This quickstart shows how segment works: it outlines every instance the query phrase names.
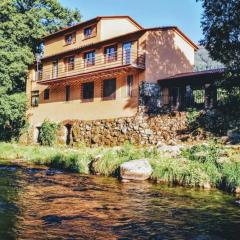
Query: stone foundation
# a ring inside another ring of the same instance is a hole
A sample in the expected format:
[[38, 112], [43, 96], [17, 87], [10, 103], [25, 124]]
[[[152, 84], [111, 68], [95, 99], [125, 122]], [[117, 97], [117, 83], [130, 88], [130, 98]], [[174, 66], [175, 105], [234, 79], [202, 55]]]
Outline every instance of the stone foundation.
[[[70, 136], [70, 144], [76, 145], [82, 143], [86, 144], [88, 146], [117, 146], [127, 142], [139, 145], [156, 145], [161, 143], [165, 143], [169, 144], [173, 141], [177, 140], [180, 132], [186, 128], [186, 113], [178, 112], [175, 113], [152, 116], [152, 117], [143, 113], [141, 115], [140, 113], [133, 117], [107, 120], [83, 121], [73, 120], [64, 121], [61, 125], [64, 128], [71, 126], [69, 134]], [[63, 142], [63, 134], [60, 134], [59, 139], [60, 144]], [[60, 132], [65, 132], [63, 128]]]

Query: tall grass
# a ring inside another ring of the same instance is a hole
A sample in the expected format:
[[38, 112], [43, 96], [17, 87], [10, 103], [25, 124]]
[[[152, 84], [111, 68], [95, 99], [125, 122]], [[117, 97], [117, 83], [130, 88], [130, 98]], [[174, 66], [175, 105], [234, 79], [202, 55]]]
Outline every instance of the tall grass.
[[88, 174], [90, 163], [98, 156], [100, 156], [98, 160], [94, 162], [95, 171], [102, 175], [109, 176], [117, 175], [119, 167], [122, 163], [136, 159], [148, 159], [153, 168], [153, 172], [151, 178], [156, 181], [165, 182], [169, 184], [178, 184], [188, 186], [203, 187], [206, 183], [218, 188], [224, 187], [230, 191], [234, 190], [240, 186], [240, 155], [238, 151], [233, 153], [221, 146], [213, 143], [194, 146], [183, 150], [179, 156], [174, 158], [159, 151], [155, 148], [151, 148], [137, 147], [127, 144], [120, 147], [112, 148], [88, 148], [83, 146], [72, 149], [64, 147], [23, 146], [16, 144], [0, 143], [0, 158], [6, 160], [23, 159], [31, 163], [46, 165], [54, 168], [67, 170], [73, 172]]

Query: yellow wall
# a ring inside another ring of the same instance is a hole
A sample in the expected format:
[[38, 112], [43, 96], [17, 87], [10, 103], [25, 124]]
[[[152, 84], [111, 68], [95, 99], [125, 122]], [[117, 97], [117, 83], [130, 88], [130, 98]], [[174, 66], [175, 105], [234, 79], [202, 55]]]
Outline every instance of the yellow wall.
[[[104, 18], [98, 22], [94, 24], [90, 24], [89, 27], [90, 26], [96, 26], [97, 30], [97, 32], [96, 36], [88, 39], [84, 39], [84, 30], [87, 26], [82, 27], [80, 26], [78, 30], [74, 31], [70, 31], [67, 33], [57, 37], [55, 37], [52, 39], [46, 40], [44, 43], [45, 46], [44, 51], [44, 56], [46, 57], [52, 55], [57, 54], [61, 52], [66, 51], [83, 46], [95, 43], [104, 40], [118, 36], [123, 35], [127, 33], [132, 32], [139, 30], [139, 27], [138, 27], [127, 18], [108, 18], [104, 19]], [[76, 41], [74, 44], [68, 45], [65, 44], [65, 35], [66, 35], [72, 32], [76, 32]]]
[[[174, 30], [152, 30], [146, 32], [138, 41], [134, 41], [133, 47], [133, 51], [146, 55], [146, 69], [134, 74], [134, 96], [131, 98], [126, 97], [126, 78], [129, 73], [125, 73], [117, 78], [117, 87], [116, 100], [102, 101], [102, 81], [96, 73], [95, 78], [95, 93], [94, 102], [84, 103], [80, 100], [81, 79], [75, 79], [71, 84], [71, 101], [65, 103], [65, 87], [64, 83], [54, 84], [50, 89], [50, 100], [46, 101], [43, 100], [43, 91], [47, 86], [41, 85], [34, 81], [34, 70], [29, 71], [29, 77], [27, 83], [27, 93], [30, 101], [30, 92], [36, 90], [40, 90], [40, 106], [29, 109], [30, 124], [34, 126], [40, 126], [44, 119], [49, 119], [52, 121], [60, 122], [69, 119], [87, 120], [108, 119], [133, 116], [137, 112], [138, 102], [138, 88], [141, 81], [157, 82], [159, 79], [179, 73], [192, 71], [194, 62], [194, 48], [181, 36]], [[121, 35], [123, 28], [127, 31], [133, 31], [137, 27], [131, 22], [127, 23], [121, 19], [114, 21], [107, 19], [98, 24], [97, 37], [87, 40], [92, 42], [97, 41], [101, 38], [109, 38], [116, 34]], [[64, 38], [63, 36], [47, 42], [46, 46], [47, 54], [55, 54], [66, 49], [63, 45]], [[102, 63], [97, 65], [102, 69], [109, 68], [111, 64], [104, 64], [104, 45], [96, 49], [96, 58], [102, 58]], [[52, 74], [52, 61], [45, 61], [43, 69], [44, 74], [43, 78], [50, 79]], [[76, 53], [76, 59], [75, 66], [78, 66], [83, 66], [83, 58], [84, 52]], [[63, 59], [59, 59], [59, 77], [66, 76]], [[70, 74], [77, 74], [95, 70], [96, 66], [88, 69], [83, 68], [79, 71], [78, 67]], [[86, 43], [81, 41], [82, 30], [78, 30], [75, 47]], [[115, 42], [113, 39], [112, 44], [118, 44], [118, 53], [122, 55], [122, 42]], [[113, 63], [112, 67], [121, 65], [121, 62]], [[136, 40], [136, 36], [128, 40]], [[116, 28], [122, 24], [126, 27], [122, 27]], [[99, 34], [100, 29], [102, 35]], [[72, 45], [66, 48], [73, 47]]]
[[113, 19], [109, 18], [111, 19], [102, 19], [100, 23], [101, 25], [100, 38], [101, 40], [105, 40], [111, 38], [121, 35], [122, 35], [139, 30], [139, 27], [138, 27], [134, 24], [127, 18], [121, 18]]
[[173, 30], [157, 30], [159, 31], [153, 30], [154, 31], [149, 31], [142, 37], [141, 41], [141, 45], [146, 47], [146, 63], [145, 80], [151, 82], [157, 82], [157, 80], [173, 75], [180, 73], [193, 71], [194, 63], [194, 48]]
[[46, 87], [44, 86], [38, 86], [38, 84], [34, 83], [36, 85], [32, 89], [40, 89], [40, 103], [38, 107], [32, 107], [29, 111], [30, 121], [31, 125], [36, 126], [40, 126], [44, 119], [48, 119], [52, 121], [60, 122], [69, 119], [88, 120], [105, 119], [109, 119], [113, 118], [133, 116], [137, 112], [138, 100], [138, 73], [134, 77], [134, 91], [133, 97], [127, 97], [127, 92], [126, 81], [127, 75], [117, 77], [117, 83], [116, 100], [108, 100], [106, 101], [102, 100], [102, 83], [103, 79], [94, 80], [94, 102], [82, 102], [81, 97], [81, 81], [72, 83], [71, 85], [71, 98], [69, 102], [65, 102], [65, 86], [64, 84], [57, 86], [50, 87], [50, 99], [46, 101], [43, 98], [43, 92]]

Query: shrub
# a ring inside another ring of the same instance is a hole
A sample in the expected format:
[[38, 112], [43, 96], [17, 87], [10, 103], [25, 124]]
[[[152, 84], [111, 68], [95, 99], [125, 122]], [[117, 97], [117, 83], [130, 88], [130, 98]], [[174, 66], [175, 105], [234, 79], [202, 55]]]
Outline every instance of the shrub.
[[201, 114], [201, 112], [200, 112], [195, 109], [188, 109], [187, 116], [186, 115], [187, 119], [187, 123], [189, 128], [191, 129], [195, 129], [199, 127], [199, 123], [198, 120]]
[[221, 155], [222, 149], [221, 147], [213, 142], [209, 143], [211, 144], [206, 144], [196, 145], [190, 148], [188, 148], [182, 151], [182, 156], [192, 161], [197, 161], [203, 163], [208, 163], [208, 162], [218, 165], [218, 161], [217, 161]]
[[22, 93], [17, 93], [15, 94], [9, 95], [5, 94], [1, 94], [0, 99], [0, 140], [7, 141], [14, 139], [18, 140], [19, 136], [20, 136], [21, 130], [25, 126], [26, 122], [27, 100], [26, 95]]
[[57, 135], [58, 125], [55, 123], [48, 121], [50, 120], [45, 120], [42, 125], [40, 131], [39, 138], [39, 142], [40, 140], [41, 145], [48, 146], [52, 146], [55, 142], [56, 144]]
[[240, 162], [227, 162], [223, 164], [222, 172], [223, 178], [223, 183], [230, 191], [234, 191], [236, 187], [240, 187]]

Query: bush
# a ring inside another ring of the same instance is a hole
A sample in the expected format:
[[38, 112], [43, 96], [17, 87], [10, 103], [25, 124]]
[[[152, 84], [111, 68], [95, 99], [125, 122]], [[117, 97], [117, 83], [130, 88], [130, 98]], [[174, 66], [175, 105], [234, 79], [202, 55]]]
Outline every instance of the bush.
[[55, 144], [56, 143], [57, 135], [58, 125], [55, 123], [48, 121], [50, 120], [45, 120], [42, 125], [40, 130], [39, 139], [41, 145], [47, 146], [51, 146]]
[[218, 165], [218, 161], [217, 161], [221, 155], [222, 149], [221, 147], [213, 142], [209, 143], [211, 144], [206, 144], [196, 145], [190, 148], [186, 149], [182, 151], [182, 156], [192, 161], [197, 161], [203, 163], [208, 163], [208, 162]]
[[200, 112], [195, 109], [188, 109], [187, 116], [186, 115], [187, 119], [187, 124], [190, 129], [195, 129], [199, 127], [198, 118], [200, 117], [201, 113], [202, 112]]

